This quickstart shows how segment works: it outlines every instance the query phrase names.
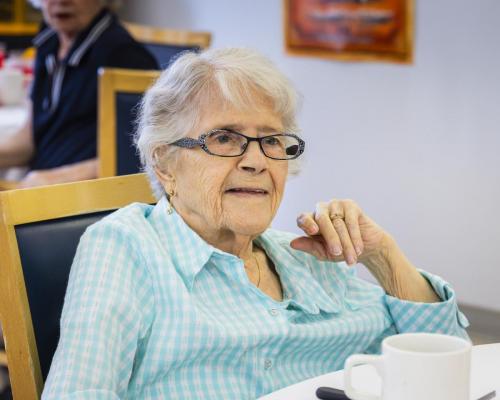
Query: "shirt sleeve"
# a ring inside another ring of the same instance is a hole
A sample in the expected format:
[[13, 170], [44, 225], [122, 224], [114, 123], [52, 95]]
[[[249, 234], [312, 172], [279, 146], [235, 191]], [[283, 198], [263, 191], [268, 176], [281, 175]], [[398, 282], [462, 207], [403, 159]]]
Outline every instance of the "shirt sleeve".
[[386, 294], [385, 301], [394, 324], [397, 333], [416, 332], [426, 332], [439, 333], [457, 336], [469, 339], [465, 329], [469, 324], [466, 317], [458, 308], [455, 292], [446, 281], [439, 277], [424, 271], [420, 270], [420, 273], [426, 278], [442, 301], [434, 303], [421, 303], [402, 300]]
[[43, 400], [59, 399], [74, 400], [115, 400], [126, 397], [129, 379], [131, 375], [139, 340], [145, 336], [147, 310], [152, 308], [151, 304], [153, 296], [138, 254], [123, 227], [102, 221], [87, 230], [80, 242], [71, 271], [62, 314], [60, 338], [42, 396]]

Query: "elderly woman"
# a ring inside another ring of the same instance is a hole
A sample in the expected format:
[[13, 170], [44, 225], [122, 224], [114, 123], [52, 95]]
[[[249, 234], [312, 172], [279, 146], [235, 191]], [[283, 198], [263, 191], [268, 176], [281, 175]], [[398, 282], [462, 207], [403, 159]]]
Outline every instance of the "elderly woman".
[[[297, 169], [297, 160], [305, 150], [304, 141], [296, 134], [296, 94], [285, 77], [266, 59], [250, 50], [226, 49], [183, 55], [166, 71], [145, 95], [136, 142], [159, 201], [157, 205], [134, 204], [119, 210], [88, 229], [82, 239], [73, 265], [61, 323], [61, 337], [44, 391], [43, 399], [252, 399], [304, 379], [342, 368], [346, 358], [353, 353], [378, 351], [383, 337], [401, 332], [438, 332], [466, 337], [466, 321], [457, 308], [454, 291], [438, 277], [416, 269], [403, 254], [393, 238], [364, 213], [356, 203], [346, 199], [317, 204], [314, 212], [299, 215], [298, 224], [305, 234], [301, 237], [269, 229], [283, 196], [287, 177]], [[351, 266], [358, 262], [365, 264], [380, 283], [380, 287], [357, 278]]]
[[33, 4], [42, 9], [45, 25], [33, 41], [37, 51], [29, 115], [23, 127], [17, 133], [0, 140], [0, 169], [15, 166], [28, 166], [30, 171], [20, 184], [25, 187], [95, 178], [97, 174], [96, 147], [97, 139], [97, 72], [100, 67], [109, 67], [143, 69], [157, 69], [157, 63], [151, 54], [131, 37], [109, 8], [117, 1], [108, 0], [32, 0]]

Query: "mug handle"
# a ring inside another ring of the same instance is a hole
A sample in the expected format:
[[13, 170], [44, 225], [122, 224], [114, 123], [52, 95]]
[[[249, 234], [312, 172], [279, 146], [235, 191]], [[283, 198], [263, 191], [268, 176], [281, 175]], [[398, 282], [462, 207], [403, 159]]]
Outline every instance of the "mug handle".
[[382, 400], [382, 397], [364, 392], [357, 391], [352, 385], [352, 367], [363, 364], [368, 364], [374, 366], [378, 374], [383, 378], [383, 362], [384, 356], [378, 355], [370, 355], [356, 354], [351, 356], [346, 360], [344, 370], [344, 389], [347, 396], [354, 400]]

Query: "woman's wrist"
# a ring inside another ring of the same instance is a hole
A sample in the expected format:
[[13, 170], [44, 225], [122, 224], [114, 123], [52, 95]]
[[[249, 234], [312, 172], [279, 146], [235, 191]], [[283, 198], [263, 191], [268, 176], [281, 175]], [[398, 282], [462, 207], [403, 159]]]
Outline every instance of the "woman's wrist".
[[436, 302], [440, 300], [429, 283], [418, 271], [407, 258], [395, 241], [390, 235], [388, 235], [382, 242], [379, 250], [362, 262], [377, 280], [387, 293], [392, 296], [404, 300], [419, 302]]
[[361, 256], [359, 261], [364, 264], [373, 275], [378, 279], [379, 275], [382, 279], [393, 273], [392, 271], [395, 257], [395, 253], [397, 253], [398, 249], [396, 242], [389, 234], [386, 234], [377, 250], [365, 256]]

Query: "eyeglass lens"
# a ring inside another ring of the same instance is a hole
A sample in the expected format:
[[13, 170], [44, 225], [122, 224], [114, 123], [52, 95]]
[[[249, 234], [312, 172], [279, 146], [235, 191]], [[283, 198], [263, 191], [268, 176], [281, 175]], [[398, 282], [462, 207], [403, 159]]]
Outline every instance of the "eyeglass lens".
[[[224, 156], [237, 156], [243, 154], [248, 144], [247, 139], [240, 134], [228, 131], [221, 130], [210, 133], [206, 138], [205, 141], [207, 148], [212, 154]], [[278, 134], [264, 137], [260, 141], [262, 150], [266, 156], [278, 159], [289, 159], [294, 157], [299, 151], [299, 142], [295, 137]]]

